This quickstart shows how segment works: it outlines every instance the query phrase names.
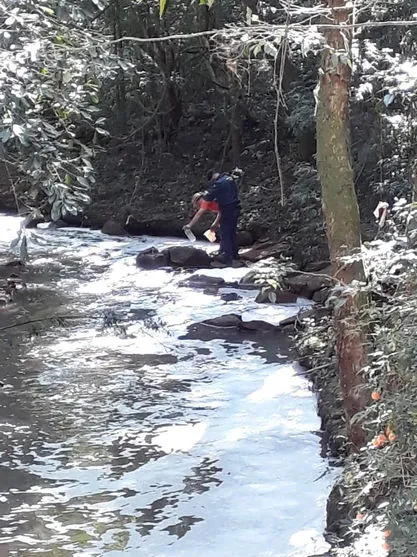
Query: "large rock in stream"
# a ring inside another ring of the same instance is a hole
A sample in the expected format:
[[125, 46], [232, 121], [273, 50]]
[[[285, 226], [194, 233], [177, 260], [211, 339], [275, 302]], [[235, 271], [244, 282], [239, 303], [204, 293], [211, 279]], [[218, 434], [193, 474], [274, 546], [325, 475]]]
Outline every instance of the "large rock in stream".
[[167, 255], [158, 251], [155, 247], [150, 247], [138, 253], [136, 257], [136, 266], [143, 269], [149, 270], [161, 268], [165, 267], [169, 265], [169, 259]]
[[131, 215], [128, 216], [125, 224], [125, 227], [129, 234], [137, 236], [142, 235], [177, 237], [182, 237], [184, 236], [182, 228], [183, 226], [183, 219], [180, 215], [172, 214], [158, 214], [148, 219], [139, 219]]
[[235, 328], [243, 331], [266, 332], [276, 331], [281, 328], [266, 321], [260, 320], [243, 321], [241, 316], [237, 314], [226, 314], [215, 318], [205, 320], [200, 323], [211, 327], [222, 328]]
[[125, 229], [121, 224], [116, 221], [112, 219], [108, 219], [104, 224], [101, 230], [103, 234], [110, 235], [119, 236], [123, 236], [127, 233]]
[[203, 268], [210, 268], [212, 259], [204, 250], [192, 247], [193, 246], [175, 246], [168, 248], [162, 252], [168, 256], [170, 264], [174, 267]]
[[279, 258], [282, 256], [289, 256], [291, 253], [291, 249], [290, 245], [286, 243], [273, 241], [269, 240], [262, 241], [264, 242], [259, 242], [249, 249], [241, 250], [240, 255], [241, 259], [254, 263], [268, 258]]
[[212, 258], [203, 250], [189, 246], [174, 246], [165, 249], [161, 252], [154, 247], [146, 249], [138, 253], [136, 257], [136, 265], [141, 268], [146, 269], [155, 269], [170, 266], [177, 268], [211, 268]]
[[302, 273], [296, 272], [288, 274], [284, 279], [285, 286], [293, 293], [305, 298], [312, 299], [316, 296], [316, 301], [323, 301], [318, 298], [317, 293], [323, 291], [323, 295], [325, 295], [325, 291], [329, 289], [334, 283], [331, 276], [327, 275], [325, 271], [321, 273]]

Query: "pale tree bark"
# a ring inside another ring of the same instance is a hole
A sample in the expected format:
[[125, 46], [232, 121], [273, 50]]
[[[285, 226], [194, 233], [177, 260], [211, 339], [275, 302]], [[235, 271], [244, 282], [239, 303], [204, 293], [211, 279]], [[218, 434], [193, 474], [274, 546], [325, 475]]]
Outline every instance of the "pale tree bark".
[[[364, 279], [363, 263], [359, 256], [361, 243], [359, 210], [354, 185], [354, 177], [350, 153], [349, 103], [351, 70], [350, 59], [351, 39], [350, 30], [345, 28], [325, 29], [327, 47], [323, 53], [318, 86], [316, 127], [317, 133], [317, 162], [322, 188], [322, 198], [330, 256], [334, 275], [345, 284]], [[360, 323], [361, 296], [357, 289], [352, 288], [347, 291], [335, 313], [335, 319], [339, 373], [350, 442], [353, 450], [358, 449], [364, 444], [365, 438], [361, 426], [352, 423], [353, 416], [365, 407], [367, 395], [363, 387], [361, 370], [365, 361], [365, 335]], [[328, 22], [342, 24], [350, 23], [350, 13], [345, 0], [327, 0], [328, 7], [333, 10]], [[351, 256], [354, 261], [346, 262], [341, 259]]]

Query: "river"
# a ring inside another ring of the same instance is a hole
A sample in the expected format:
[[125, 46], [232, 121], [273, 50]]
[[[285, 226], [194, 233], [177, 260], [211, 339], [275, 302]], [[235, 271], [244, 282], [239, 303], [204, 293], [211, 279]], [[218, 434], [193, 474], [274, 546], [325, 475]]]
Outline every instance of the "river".
[[[305, 557], [322, 553], [329, 548], [323, 538], [326, 499], [334, 477], [322, 452], [315, 398], [300, 368], [290, 360], [286, 337], [269, 333], [241, 333], [193, 325], [208, 318], [236, 312], [275, 322], [298, 311], [298, 306], [256, 306], [253, 291], [205, 291], [178, 286], [189, 273], [137, 270], [134, 255], [145, 247], [178, 244], [186, 241], [154, 238], [109, 238], [96, 231], [71, 229], [35, 230], [29, 242], [29, 289], [19, 292], [16, 303], [1, 312], [0, 327], [20, 321], [37, 321], [21, 329], [1, 330], [0, 451], [0, 556], [82, 557], [87, 556], [124, 557]], [[4, 252], [20, 224], [17, 218], [2, 216], [0, 246]], [[242, 277], [242, 268], [211, 272], [232, 279]], [[68, 316], [57, 323], [46, 318]], [[224, 293], [239, 294], [231, 301]]]

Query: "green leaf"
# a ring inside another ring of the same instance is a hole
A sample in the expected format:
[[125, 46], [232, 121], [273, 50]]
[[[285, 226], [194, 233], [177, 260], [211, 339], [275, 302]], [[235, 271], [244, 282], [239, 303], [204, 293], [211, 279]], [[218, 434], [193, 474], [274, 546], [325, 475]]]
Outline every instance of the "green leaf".
[[51, 210], [51, 218], [53, 221], [57, 221], [61, 216], [62, 206], [62, 201], [60, 200], [56, 200], [53, 204]]
[[43, 6], [39, 6], [42, 11], [46, 14], [50, 16], [53, 16], [55, 13], [53, 9], [48, 7]]
[[247, 6], [246, 11], [246, 23], [249, 27], [251, 25], [252, 21], [252, 13], [253, 13], [249, 6], [248, 8]]
[[271, 43], [267, 41], [266, 41], [263, 48], [264, 48], [264, 52], [269, 55], [274, 57], [274, 58], [278, 55], [278, 51], [276, 47]]
[[26, 236], [23, 236], [20, 246], [20, 258], [23, 263], [24, 263], [27, 261], [28, 255], [27, 244], [27, 240]]
[[70, 184], [71, 186], [72, 181], [71, 176], [68, 174], [65, 175], [64, 183], [69, 186]]
[[255, 57], [262, 51], [263, 47], [263, 43], [261, 42], [258, 43], [258, 44], [254, 46], [253, 50], [253, 54]]
[[0, 132], [0, 136], [2, 143], [6, 143], [10, 138], [11, 137], [11, 133], [10, 129], [3, 130], [5, 131]]
[[20, 229], [16, 238], [11, 242], [10, 247], [11, 250], [15, 249], [18, 245], [21, 239], [22, 235], [22, 229]]
[[268, 295], [268, 299], [269, 299], [271, 303], [276, 303], [277, 299], [277, 296], [275, 292], [269, 292]]
[[89, 188], [89, 182], [84, 177], [80, 176], [78, 176], [77, 179], [78, 182], [83, 186], [87, 188]]
[[160, 0], [159, 9], [159, 14], [161, 18], [163, 17], [166, 11], [167, 7], [168, 0]]
[[92, 102], [95, 104], [99, 104], [100, 101], [99, 100], [98, 96], [94, 93], [90, 93], [90, 97]]

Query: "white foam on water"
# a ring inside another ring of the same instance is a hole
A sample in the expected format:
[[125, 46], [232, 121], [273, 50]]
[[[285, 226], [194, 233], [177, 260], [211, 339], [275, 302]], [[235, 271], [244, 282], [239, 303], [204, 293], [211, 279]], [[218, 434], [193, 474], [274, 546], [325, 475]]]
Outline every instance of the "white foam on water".
[[[255, 304], [255, 290], [220, 289], [237, 294], [239, 298], [226, 303], [219, 295], [177, 285], [192, 274], [221, 277], [228, 282], [239, 282], [248, 269], [215, 269], [179, 274], [167, 270], [145, 271], [135, 268], [135, 253], [150, 246], [187, 245], [187, 239], [111, 238], [93, 230], [56, 230], [38, 230], [39, 241], [29, 244], [30, 262], [40, 270], [55, 269], [54, 282], [65, 291], [66, 306], [58, 309], [88, 318], [68, 327], [51, 329], [32, 340], [25, 356], [25, 372], [17, 407], [22, 416], [30, 415], [25, 432], [13, 427], [9, 432], [15, 453], [12, 468], [30, 474], [27, 495], [39, 495], [26, 500], [24, 492], [14, 501], [12, 492], [5, 494], [11, 505], [8, 521], [14, 526], [7, 543], [22, 543], [28, 555], [55, 550], [69, 551], [71, 555], [150, 557], [307, 557], [329, 549], [322, 535], [325, 525], [325, 502], [334, 477], [321, 453], [316, 400], [299, 366], [275, 355], [273, 346], [268, 360], [259, 338], [246, 335], [211, 339], [182, 338], [192, 324], [230, 313], [241, 315], [244, 321], [262, 320], [275, 325], [310, 303], [303, 300], [283, 306]], [[101, 328], [97, 316], [111, 309], [126, 327], [126, 335]], [[20, 227], [16, 219], [0, 218], [0, 226], [5, 222], [8, 239]], [[35, 531], [20, 531], [22, 516], [28, 525], [35, 522], [43, 526], [41, 538]], [[135, 316], [149, 311], [150, 325]], [[195, 242], [195, 246], [213, 250], [207, 243]], [[78, 543], [74, 532], [83, 532]]]

